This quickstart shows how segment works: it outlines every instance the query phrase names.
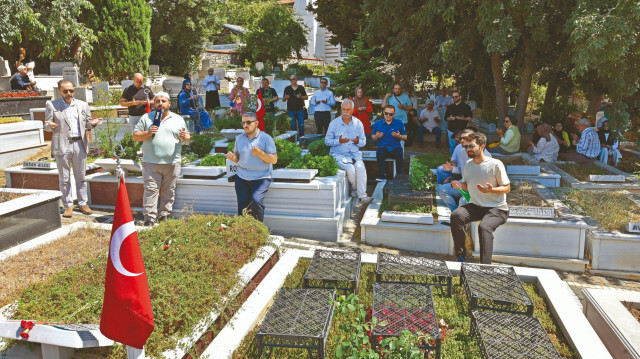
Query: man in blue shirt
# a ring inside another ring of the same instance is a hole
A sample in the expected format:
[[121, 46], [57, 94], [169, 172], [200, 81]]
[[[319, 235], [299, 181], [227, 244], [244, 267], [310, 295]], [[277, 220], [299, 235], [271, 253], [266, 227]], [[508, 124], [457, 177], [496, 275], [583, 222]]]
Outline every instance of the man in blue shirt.
[[408, 117], [408, 112], [413, 109], [413, 103], [407, 94], [402, 92], [402, 86], [399, 84], [395, 84], [392, 93], [387, 93], [383, 100], [382, 106], [383, 108], [390, 104], [395, 107], [395, 117], [393, 118], [400, 120], [406, 127], [408, 134], [406, 144], [407, 146], [411, 146], [414, 138], [417, 133], [417, 123], [413, 122], [411, 118]]
[[31, 82], [27, 74], [28, 72], [27, 68], [21, 64], [18, 68], [18, 72], [12, 76], [10, 80], [11, 90], [27, 90], [31, 87], [35, 86], [36, 82]]
[[396, 161], [396, 174], [401, 174], [403, 167], [403, 149], [400, 142], [407, 139], [404, 123], [394, 118], [395, 112], [395, 108], [391, 105], [386, 105], [383, 109], [384, 120], [375, 122], [372, 128], [372, 139], [377, 140], [377, 148], [376, 157], [379, 170], [377, 181], [382, 181], [386, 180], [386, 172], [385, 159], [392, 154]]
[[244, 113], [242, 117], [242, 123], [245, 133], [236, 138], [234, 151], [226, 153], [226, 158], [238, 164], [235, 182], [238, 210], [238, 215], [242, 215], [245, 208], [249, 214], [261, 222], [264, 220], [264, 198], [269, 188], [271, 180], [271, 166], [277, 162], [277, 155], [274, 141], [268, 134], [258, 129], [258, 120], [255, 113]]
[[320, 89], [315, 92], [314, 93], [310, 101], [311, 105], [315, 106], [314, 117], [318, 134], [326, 134], [331, 120], [331, 107], [335, 105], [335, 97], [331, 90], [327, 89], [328, 82], [327, 78], [322, 78], [320, 82]]

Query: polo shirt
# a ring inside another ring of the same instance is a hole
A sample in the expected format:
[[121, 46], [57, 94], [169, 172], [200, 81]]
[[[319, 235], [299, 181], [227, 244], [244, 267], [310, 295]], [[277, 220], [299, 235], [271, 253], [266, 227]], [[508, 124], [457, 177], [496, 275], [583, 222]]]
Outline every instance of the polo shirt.
[[236, 138], [234, 149], [239, 155], [239, 160], [237, 163], [237, 175], [243, 179], [249, 181], [267, 178], [271, 178], [271, 165], [252, 153], [253, 145], [258, 147], [268, 154], [277, 154], [274, 140], [266, 133], [259, 130], [253, 138], [249, 138], [245, 132]]
[[394, 118], [389, 124], [384, 120], [379, 120], [375, 122], [372, 128], [372, 134], [376, 134], [377, 131], [383, 134], [381, 138], [377, 140], [377, 144], [378, 148], [384, 147], [391, 151], [395, 150], [397, 148], [401, 148], [401, 140], [400, 140], [392, 135], [392, 132], [397, 132], [399, 131], [401, 135], [406, 135], [405, 125], [398, 119]]
[[[172, 164], [181, 162], [181, 152], [183, 143], [180, 139], [179, 134], [182, 129], [187, 127], [183, 118], [175, 113], [171, 112], [161, 122], [156, 135], [145, 139], [142, 144], [143, 162], [158, 164]], [[139, 132], [146, 131], [152, 126], [156, 110], [142, 116], [136, 126], [134, 131]]]

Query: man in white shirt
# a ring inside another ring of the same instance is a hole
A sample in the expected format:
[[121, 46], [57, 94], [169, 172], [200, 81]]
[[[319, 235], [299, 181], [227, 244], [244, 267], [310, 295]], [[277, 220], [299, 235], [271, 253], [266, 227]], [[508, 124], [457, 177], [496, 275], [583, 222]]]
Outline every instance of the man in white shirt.
[[[453, 99], [448, 95], [448, 91], [447, 87], [443, 86], [441, 90], [441, 95], [437, 96], [435, 100], [435, 108], [439, 113], [440, 118], [443, 119], [445, 115], [447, 107], [453, 103]], [[448, 124], [446, 120], [441, 123], [441, 130], [446, 133], [448, 129]]]
[[310, 105], [315, 106], [314, 117], [318, 134], [326, 134], [331, 120], [331, 112], [332, 106], [335, 106], [335, 98], [333, 92], [327, 88], [328, 82], [328, 78], [322, 78], [320, 81], [320, 90], [315, 91], [310, 101]]
[[436, 148], [440, 148], [441, 136], [442, 131], [439, 126], [441, 119], [437, 110], [434, 109], [434, 101], [430, 99], [427, 103], [427, 108], [421, 111], [419, 118], [418, 137], [418, 143], [422, 146], [424, 143], [423, 137], [426, 130], [427, 131], [434, 134], [436, 138], [435, 139]]

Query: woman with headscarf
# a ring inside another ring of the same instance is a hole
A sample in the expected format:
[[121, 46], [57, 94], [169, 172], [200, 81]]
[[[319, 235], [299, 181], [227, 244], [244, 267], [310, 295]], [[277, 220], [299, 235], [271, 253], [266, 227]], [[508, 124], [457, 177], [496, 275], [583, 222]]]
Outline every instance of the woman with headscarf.
[[244, 77], [237, 77], [236, 86], [232, 90], [229, 98], [232, 109], [237, 111], [241, 114], [244, 114], [246, 111], [243, 109], [245, 102], [249, 100], [249, 93], [248, 89], [243, 86], [244, 82]]
[[202, 97], [192, 90], [192, 84], [190, 80], [184, 79], [182, 89], [178, 95], [178, 98], [180, 109], [183, 115], [188, 115], [193, 121], [196, 133], [199, 133], [201, 129], [207, 129], [212, 126], [212, 122], [209, 113], [203, 109]]
[[368, 98], [363, 95], [363, 91], [362, 87], [358, 86], [355, 91], [355, 96], [351, 99], [354, 103], [353, 116], [357, 118], [362, 122], [364, 129], [365, 135], [370, 135], [372, 131], [371, 126], [370, 114], [374, 111], [371, 103]]
[[528, 152], [533, 155], [536, 159], [545, 161], [546, 162], [553, 162], [557, 160], [559, 149], [559, 144], [557, 138], [552, 132], [552, 128], [548, 123], [543, 123], [536, 128], [536, 132], [540, 138], [536, 145], [531, 141], [529, 142], [530, 146]]
[[601, 145], [601, 150], [599, 156], [599, 160], [607, 165], [610, 154], [612, 156], [612, 160], [614, 167], [618, 163], [622, 156], [618, 148], [619, 143], [616, 139], [614, 133], [611, 132], [608, 127], [608, 120], [604, 116], [605, 120], [601, 122], [598, 131], [598, 135]]
[[572, 145], [567, 132], [563, 130], [563, 126], [562, 122], [558, 121], [553, 129], [553, 134], [558, 141], [560, 148], [559, 152], [564, 153], [569, 151]]

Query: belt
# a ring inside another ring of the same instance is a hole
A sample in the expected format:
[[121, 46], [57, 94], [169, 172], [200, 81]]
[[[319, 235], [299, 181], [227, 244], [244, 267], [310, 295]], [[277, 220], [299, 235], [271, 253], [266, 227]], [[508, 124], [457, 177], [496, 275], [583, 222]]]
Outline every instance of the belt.
[[77, 137], [69, 137], [69, 141], [71, 142], [75, 141], [79, 141], [83, 139], [79, 136], [75, 136]]

